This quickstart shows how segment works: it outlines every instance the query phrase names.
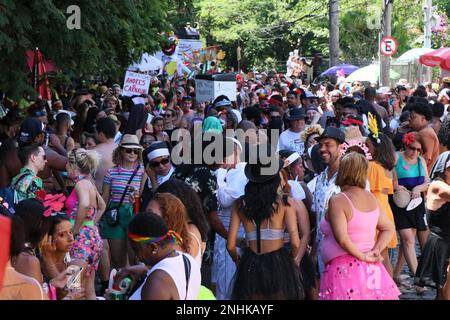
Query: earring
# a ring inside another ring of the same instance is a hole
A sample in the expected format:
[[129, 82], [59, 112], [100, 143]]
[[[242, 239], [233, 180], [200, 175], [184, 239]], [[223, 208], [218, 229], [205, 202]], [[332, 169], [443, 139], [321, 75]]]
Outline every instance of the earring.
[[157, 252], [157, 250], [153, 250], [152, 253], [154, 256]]

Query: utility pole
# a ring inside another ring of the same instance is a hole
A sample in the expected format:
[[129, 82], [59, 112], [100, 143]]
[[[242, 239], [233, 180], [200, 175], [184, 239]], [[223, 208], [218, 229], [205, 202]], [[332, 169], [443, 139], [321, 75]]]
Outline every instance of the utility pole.
[[339, 53], [340, 49], [339, 44], [339, 0], [329, 0], [329, 49], [330, 57], [329, 66], [331, 67], [339, 63]]
[[[423, 8], [424, 14], [424, 48], [431, 48], [431, 39], [432, 17], [433, 11], [432, 4], [432, 0], [424, 0], [424, 4]], [[431, 69], [427, 66], [426, 69], [425, 81], [431, 81]], [[423, 74], [420, 74], [420, 79], [422, 75]]]
[[[382, 38], [386, 36], [391, 36], [391, 30], [392, 10], [393, 0], [382, 0], [382, 23], [381, 28]], [[390, 61], [391, 57], [384, 55], [380, 55], [380, 86], [390, 86]]]

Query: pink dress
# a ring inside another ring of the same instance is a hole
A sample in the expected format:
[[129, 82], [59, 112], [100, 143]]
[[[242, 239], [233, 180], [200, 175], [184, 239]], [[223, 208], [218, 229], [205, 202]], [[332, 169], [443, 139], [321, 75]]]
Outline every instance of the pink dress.
[[[325, 264], [325, 269], [321, 278], [320, 293], [320, 300], [399, 300], [400, 291], [390, 276], [381, 262], [377, 263], [370, 263], [362, 261], [351, 255], [341, 247], [339, 245], [334, 237], [330, 223], [324, 218], [319, 225], [324, 236], [321, 250], [322, 258]], [[367, 252], [371, 250], [375, 244], [376, 228], [380, 212], [378, 207], [375, 211], [365, 212], [361, 211], [355, 208], [353, 204], [344, 192], [340, 193], [345, 196], [350, 203], [352, 208], [352, 219], [347, 222], [348, 234], [352, 242], [361, 252]]]
[[[93, 271], [97, 270], [101, 254], [103, 250], [103, 241], [101, 238], [97, 227], [94, 223], [95, 217], [97, 210], [91, 206], [88, 211], [81, 228], [79, 232], [75, 237], [74, 242], [70, 250], [70, 254], [71, 258], [84, 260], [88, 263], [87, 272], [87, 276]], [[70, 195], [67, 199], [65, 205], [67, 210], [67, 214], [73, 226], [78, 208], [78, 199], [74, 188]]]

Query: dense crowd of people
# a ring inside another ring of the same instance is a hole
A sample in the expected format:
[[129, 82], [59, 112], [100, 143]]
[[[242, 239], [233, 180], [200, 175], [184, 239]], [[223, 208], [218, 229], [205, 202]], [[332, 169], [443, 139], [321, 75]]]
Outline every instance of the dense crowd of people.
[[[403, 82], [389, 88], [357, 81], [347, 86], [328, 82], [310, 83], [302, 66], [307, 62], [293, 59], [287, 75], [271, 72], [252, 78], [242, 73], [236, 76], [236, 96], [221, 95], [207, 102], [197, 100], [194, 79], [152, 77], [149, 94], [129, 97], [121, 95], [121, 85], [98, 83], [85, 88], [57, 87], [52, 101], [22, 99], [16, 102], [3, 95], [0, 125], [0, 212], [11, 220], [11, 245], [3, 282], [0, 286], [0, 299], [115, 299], [118, 291], [123, 299], [139, 300], [254, 299], [295, 299], [322, 300], [399, 299], [402, 288], [409, 286], [405, 281], [405, 264], [418, 294], [435, 289], [437, 299], [450, 299], [449, 263], [450, 245], [450, 78], [438, 79], [433, 83], [412, 85]], [[212, 162], [205, 159], [205, 153], [217, 145]], [[123, 291], [121, 286], [129, 280], [129, 286]], [[118, 272], [111, 278], [113, 268]]]

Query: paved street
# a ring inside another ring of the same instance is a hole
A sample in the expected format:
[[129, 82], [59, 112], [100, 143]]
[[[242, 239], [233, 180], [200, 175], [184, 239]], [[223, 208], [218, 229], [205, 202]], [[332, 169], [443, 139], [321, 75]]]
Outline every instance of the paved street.
[[[400, 297], [401, 300], [434, 300], [435, 298], [436, 292], [434, 288], [427, 287], [425, 292], [423, 294], [419, 294], [416, 292], [416, 288], [413, 283], [413, 278], [409, 274], [409, 269], [406, 263], [405, 263], [401, 277], [405, 285], [406, 286], [400, 286], [399, 288], [402, 293]], [[392, 258], [393, 265], [395, 265], [397, 258], [398, 249], [396, 249]], [[420, 254], [420, 248], [418, 242], [416, 242], [416, 250], [419, 257]]]

